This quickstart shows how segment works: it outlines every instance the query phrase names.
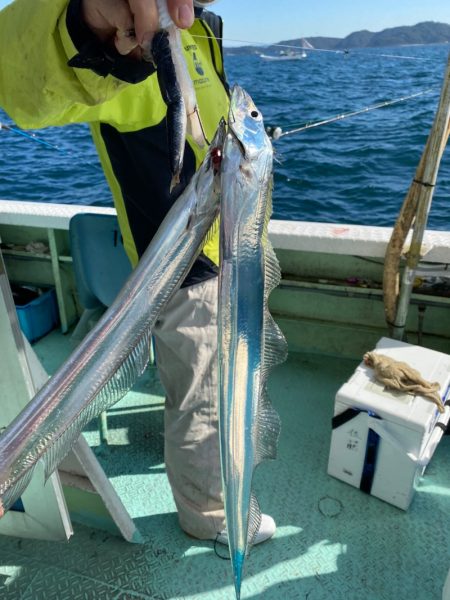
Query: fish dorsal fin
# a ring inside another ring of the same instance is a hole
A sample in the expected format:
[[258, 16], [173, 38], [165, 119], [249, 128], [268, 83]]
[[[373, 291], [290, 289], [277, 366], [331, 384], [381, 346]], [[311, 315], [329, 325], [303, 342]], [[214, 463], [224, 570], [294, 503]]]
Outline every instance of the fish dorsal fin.
[[273, 407], [265, 388], [260, 399], [260, 403], [255, 425], [255, 467], [264, 460], [269, 459], [275, 459], [277, 454], [277, 445], [281, 427], [280, 417]]
[[264, 291], [263, 340], [261, 374], [260, 397], [254, 432], [255, 456], [255, 466], [265, 459], [276, 459], [277, 446], [280, 430], [280, 419], [269, 398], [267, 391], [267, 381], [272, 368], [284, 361], [287, 355], [287, 345], [283, 334], [269, 312], [268, 305], [268, 299], [271, 292], [278, 284], [281, 278], [281, 273], [278, 261], [267, 234], [268, 219], [266, 219], [262, 239], [264, 258], [264, 270], [265, 284]]
[[139, 339], [123, 362], [114, 374], [100, 390], [91, 403], [83, 409], [45, 455], [46, 465], [46, 478], [55, 469], [70, 448], [88, 423], [99, 414], [113, 405], [125, 396], [145, 370], [150, 358], [150, 331]]
[[29, 442], [30, 451], [24, 453], [21, 461], [5, 483], [6, 490], [3, 495], [0, 488], [1, 503], [4, 509], [8, 509], [23, 492], [30, 481], [37, 462], [41, 461], [44, 465], [46, 479], [55, 470], [57, 466], [68, 453], [89, 421], [121, 399], [130, 389], [145, 369], [150, 357], [150, 331], [139, 338], [127, 356], [119, 366], [114, 374], [99, 391], [92, 401], [80, 411], [62, 432], [53, 421], [49, 421], [47, 428], [39, 430], [39, 437], [32, 436]]

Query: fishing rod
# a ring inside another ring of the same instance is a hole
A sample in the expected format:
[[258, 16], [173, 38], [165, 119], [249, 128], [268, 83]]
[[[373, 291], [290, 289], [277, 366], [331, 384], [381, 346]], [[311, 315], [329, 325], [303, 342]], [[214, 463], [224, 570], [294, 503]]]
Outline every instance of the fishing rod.
[[[275, 142], [283, 137], [339, 121], [393, 105], [436, 91], [437, 88], [429, 88], [419, 92], [366, 107], [346, 113], [343, 113], [329, 118], [305, 124], [298, 127], [290, 126], [293, 128], [284, 132], [280, 126], [266, 126], [267, 133]], [[38, 137], [34, 133], [30, 134], [0, 122], [0, 130], [4, 130], [19, 134], [34, 141], [38, 142], [52, 149], [67, 153], [67, 151]]]
[[271, 138], [275, 141], [283, 137], [304, 131], [308, 129], [314, 128], [332, 123], [352, 117], [360, 115], [364, 113], [394, 105], [429, 93], [436, 90], [438, 88], [431, 88], [405, 96], [373, 105], [346, 113], [343, 113], [329, 118], [314, 122], [305, 124], [287, 131], [283, 131], [281, 127], [277, 126], [267, 126], [266, 131]]
[[33, 133], [28, 133], [4, 123], [0, 122], [0, 130], [8, 131], [19, 135], [34, 141], [51, 149], [57, 150], [61, 152], [67, 153], [71, 154], [68, 151], [37, 136]]

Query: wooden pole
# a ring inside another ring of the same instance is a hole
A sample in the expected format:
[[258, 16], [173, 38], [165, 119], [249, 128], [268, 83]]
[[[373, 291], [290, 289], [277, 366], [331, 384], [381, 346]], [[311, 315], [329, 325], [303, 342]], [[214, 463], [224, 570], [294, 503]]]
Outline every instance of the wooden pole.
[[[422, 243], [440, 163], [450, 132], [450, 56], [449, 56], [438, 108], [426, 145], [409, 190], [403, 204], [386, 251], [383, 284], [385, 311], [386, 320], [390, 328], [392, 337], [399, 340], [403, 338], [410, 299], [417, 266], [420, 259]], [[400, 289], [399, 288], [399, 269], [401, 255], [406, 238], [414, 221], [414, 228]]]

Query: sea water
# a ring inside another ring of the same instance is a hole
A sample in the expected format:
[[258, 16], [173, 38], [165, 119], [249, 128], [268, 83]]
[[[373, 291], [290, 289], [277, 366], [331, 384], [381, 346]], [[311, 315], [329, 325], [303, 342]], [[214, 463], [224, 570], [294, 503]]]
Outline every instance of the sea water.
[[[263, 114], [266, 124], [288, 130], [422, 92], [428, 92], [414, 98], [275, 140], [274, 195], [274, 218], [280, 219], [392, 226], [413, 178], [435, 115], [450, 47], [445, 45], [355, 50], [345, 53], [310, 51], [304, 60], [269, 62], [256, 55], [226, 55], [225, 62], [229, 83], [238, 83], [250, 93]], [[58, 146], [60, 151], [53, 149], [0, 129], [0, 198], [7, 199], [108, 206], [113, 202], [91, 140], [88, 126], [81, 124], [33, 132], [45, 141]], [[428, 222], [429, 229], [450, 230], [450, 151], [446, 150], [442, 161]], [[0, 112], [0, 121], [13, 125], [7, 115]]]

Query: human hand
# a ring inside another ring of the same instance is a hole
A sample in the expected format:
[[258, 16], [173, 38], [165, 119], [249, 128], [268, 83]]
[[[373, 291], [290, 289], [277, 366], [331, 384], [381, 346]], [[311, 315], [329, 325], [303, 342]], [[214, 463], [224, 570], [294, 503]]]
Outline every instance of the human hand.
[[[120, 54], [132, 56], [136, 58], [142, 58], [142, 48], [148, 47], [154, 34], [158, 29], [159, 18], [156, 0], [82, 0], [82, 15], [86, 24], [102, 42], [112, 42]], [[194, 19], [193, 0], [167, 0], [169, 14], [176, 25], [181, 28], [187, 28], [191, 26]]]

